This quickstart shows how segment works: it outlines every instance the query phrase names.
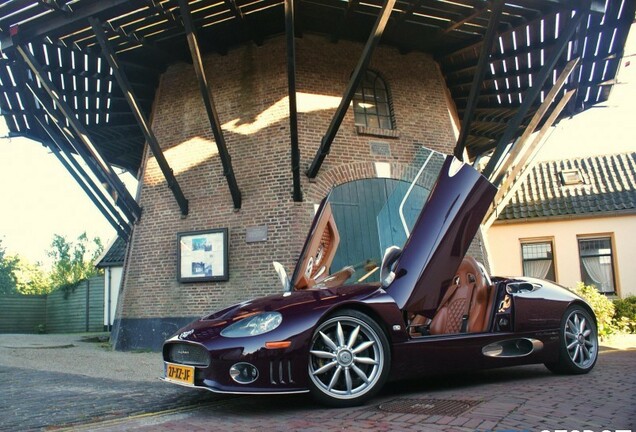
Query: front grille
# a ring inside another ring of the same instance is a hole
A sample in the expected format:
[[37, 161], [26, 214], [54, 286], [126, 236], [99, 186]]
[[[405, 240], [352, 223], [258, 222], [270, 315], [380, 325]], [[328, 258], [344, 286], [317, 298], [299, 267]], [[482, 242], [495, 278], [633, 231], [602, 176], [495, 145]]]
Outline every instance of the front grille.
[[168, 345], [167, 356], [167, 361], [175, 363], [193, 366], [207, 367], [210, 363], [209, 355], [206, 349], [200, 346], [196, 345], [180, 343], [177, 343]]

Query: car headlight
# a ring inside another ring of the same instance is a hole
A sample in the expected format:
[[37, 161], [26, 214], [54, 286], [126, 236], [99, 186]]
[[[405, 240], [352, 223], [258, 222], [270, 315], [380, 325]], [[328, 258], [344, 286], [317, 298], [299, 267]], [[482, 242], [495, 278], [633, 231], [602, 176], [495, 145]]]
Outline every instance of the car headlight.
[[224, 329], [221, 333], [222, 336], [231, 338], [253, 336], [263, 334], [271, 331], [277, 328], [282, 323], [282, 315], [278, 312], [265, 312], [248, 317], [232, 324]]

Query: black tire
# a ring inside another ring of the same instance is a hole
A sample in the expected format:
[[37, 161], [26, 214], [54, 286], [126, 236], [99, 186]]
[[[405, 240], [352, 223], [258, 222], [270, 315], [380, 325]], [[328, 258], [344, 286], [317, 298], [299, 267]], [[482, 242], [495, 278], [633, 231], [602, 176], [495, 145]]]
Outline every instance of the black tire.
[[335, 313], [317, 327], [313, 334], [308, 355], [309, 386], [312, 396], [320, 403], [336, 407], [347, 407], [361, 405], [377, 393], [385, 383], [390, 369], [390, 352], [388, 340], [384, 332], [374, 320], [364, 313], [354, 310], [342, 310]]
[[598, 358], [598, 340], [596, 324], [594, 319], [588, 311], [583, 306], [575, 304], [569, 307], [564, 314], [561, 323], [559, 333], [559, 357], [557, 361], [553, 363], [546, 363], [545, 365], [550, 371], [560, 374], [584, 374], [589, 372], [594, 366]]

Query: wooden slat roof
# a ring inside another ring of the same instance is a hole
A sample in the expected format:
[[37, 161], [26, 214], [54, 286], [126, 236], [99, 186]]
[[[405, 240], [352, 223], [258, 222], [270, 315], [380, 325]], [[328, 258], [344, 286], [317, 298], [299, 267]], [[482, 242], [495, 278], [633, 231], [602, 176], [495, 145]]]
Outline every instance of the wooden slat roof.
[[[20, 79], [35, 80], [16, 59], [12, 34], [17, 35], [44, 67], [47, 75], [60, 90], [109, 162], [136, 173], [141, 162], [144, 138], [106, 62], [101, 58], [98, 45], [87, 19], [95, 16], [108, 27], [108, 33], [144, 111], [149, 113], [161, 72], [171, 63], [190, 60], [177, 0], [9, 0], [0, 5], [0, 111], [6, 120], [11, 133], [44, 140], [45, 136], [32, 119], [32, 111], [42, 109], [28, 90], [19, 84]], [[523, 99], [523, 91], [533, 85], [532, 81], [573, 12], [586, 13], [579, 7], [587, 2], [548, 0], [511, 0], [505, 4], [495, 43], [467, 143], [469, 154], [475, 156], [491, 149]], [[461, 117], [466, 104], [482, 41], [489, 20], [491, 0], [402, 0], [397, 2], [382, 40], [383, 44], [398, 47], [402, 52], [417, 51], [432, 53], [438, 61]], [[566, 88], [578, 88], [578, 93], [564, 115], [572, 115], [607, 99], [619, 65], [626, 37], [634, 18], [634, 1], [629, 0], [592, 1], [591, 11], [554, 70], [555, 78], [572, 56], [582, 56], [581, 65], [569, 80]], [[282, 0], [191, 0], [190, 5], [203, 50], [222, 53], [239, 44], [255, 43], [284, 33], [284, 4]], [[333, 41], [343, 39], [363, 42], [367, 39], [383, 0], [296, 0], [296, 32], [324, 35]], [[547, 82], [544, 94], [550, 89]]]

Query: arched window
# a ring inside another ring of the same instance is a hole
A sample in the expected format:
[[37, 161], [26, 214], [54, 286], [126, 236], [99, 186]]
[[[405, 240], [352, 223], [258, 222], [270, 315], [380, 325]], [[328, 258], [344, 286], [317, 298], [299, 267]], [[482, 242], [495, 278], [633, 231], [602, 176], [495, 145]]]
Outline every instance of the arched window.
[[353, 98], [355, 125], [371, 128], [390, 129], [395, 129], [389, 92], [386, 84], [379, 74], [373, 71], [367, 70]]

